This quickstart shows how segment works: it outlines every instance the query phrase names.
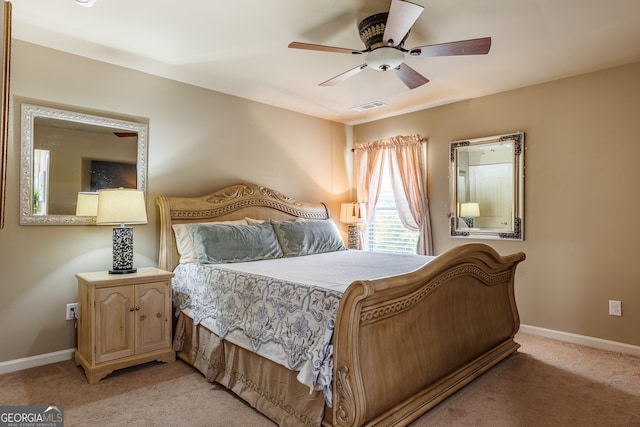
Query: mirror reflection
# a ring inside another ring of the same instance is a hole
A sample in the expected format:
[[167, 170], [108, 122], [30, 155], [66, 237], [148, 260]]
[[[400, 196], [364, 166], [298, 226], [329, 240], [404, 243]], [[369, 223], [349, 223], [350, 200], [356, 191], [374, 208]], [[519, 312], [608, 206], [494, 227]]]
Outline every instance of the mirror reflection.
[[95, 218], [75, 215], [79, 192], [94, 192], [104, 188], [139, 188], [145, 190], [146, 172], [146, 125], [138, 123], [101, 117], [51, 108], [22, 104], [22, 143], [21, 224], [85, 224], [94, 222]]
[[450, 205], [450, 236], [457, 237], [490, 238], [523, 240], [523, 157], [524, 139], [522, 133], [460, 141], [451, 142], [450, 189], [451, 196]]

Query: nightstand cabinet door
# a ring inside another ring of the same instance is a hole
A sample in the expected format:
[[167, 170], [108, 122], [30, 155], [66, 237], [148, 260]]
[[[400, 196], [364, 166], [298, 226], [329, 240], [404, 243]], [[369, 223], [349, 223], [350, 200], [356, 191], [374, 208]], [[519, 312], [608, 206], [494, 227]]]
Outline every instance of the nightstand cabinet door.
[[137, 286], [136, 291], [135, 323], [136, 329], [136, 346], [135, 351], [137, 354], [165, 348], [171, 345], [171, 311], [170, 282], [151, 283]]
[[96, 335], [96, 363], [104, 362], [129, 356], [134, 354], [134, 315], [135, 299], [133, 286], [119, 286], [117, 287], [96, 289], [95, 304], [96, 328], [100, 333]]

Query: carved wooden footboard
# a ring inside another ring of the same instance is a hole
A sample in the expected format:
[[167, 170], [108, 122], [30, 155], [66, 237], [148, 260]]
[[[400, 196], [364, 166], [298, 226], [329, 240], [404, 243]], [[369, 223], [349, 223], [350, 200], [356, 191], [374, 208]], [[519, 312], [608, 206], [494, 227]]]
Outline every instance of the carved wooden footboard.
[[522, 252], [501, 258], [489, 245], [467, 244], [450, 250], [419, 270], [405, 275], [370, 281], [354, 282], [347, 290], [342, 299], [336, 323], [334, 357], [334, 391], [333, 424], [344, 426], [377, 425], [406, 425], [516, 350], [520, 346], [512, 340], [519, 327], [519, 318], [514, 297], [514, 277], [517, 264], [526, 258]]

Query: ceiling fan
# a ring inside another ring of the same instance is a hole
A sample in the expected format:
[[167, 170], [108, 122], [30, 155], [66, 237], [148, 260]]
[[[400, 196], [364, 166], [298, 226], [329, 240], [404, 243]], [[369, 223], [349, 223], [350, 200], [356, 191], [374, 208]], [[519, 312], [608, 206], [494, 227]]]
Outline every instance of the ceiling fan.
[[488, 54], [491, 46], [491, 38], [488, 37], [429, 45], [405, 49], [403, 45], [407, 38], [412, 27], [424, 9], [422, 6], [402, 0], [392, 0], [389, 12], [375, 14], [364, 19], [358, 25], [360, 37], [367, 49], [359, 50], [297, 42], [289, 43], [289, 48], [351, 54], [366, 54], [365, 63], [321, 83], [320, 86], [333, 86], [357, 74], [367, 68], [383, 71], [392, 70], [401, 81], [410, 89], [414, 89], [430, 81], [404, 62], [406, 54], [413, 57], [423, 57]]

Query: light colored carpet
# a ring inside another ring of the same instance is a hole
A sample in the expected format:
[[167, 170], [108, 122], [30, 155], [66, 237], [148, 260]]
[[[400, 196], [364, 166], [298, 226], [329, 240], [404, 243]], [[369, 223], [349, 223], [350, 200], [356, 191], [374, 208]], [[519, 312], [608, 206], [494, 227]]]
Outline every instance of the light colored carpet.
[[[640, 358], [603, 351], [520, 333], [515, 339], [523, 346], [519, 351], [415, 421], [413, 427], [434, 426], [640, 426]], [[269, 426], [273, 424], [222, 387], [205, 381], [200, 373], [180, 361], [169, 364], [150, 364], [118, 371], [97, 384], [88, 385], [81, 368], [76, 367], [71, 360], [0, 376], [0, 405], [58, 405], [64, 407], [65, 426]]]
[[577, 427], [640, 426], [640, 358], [613, 352], [609, 352], [521, 333], [516, 336], [516, 341], [522, 345], [518, 353], [508, 358], [417, 420], [412, 426], [493, 426], [573, 426]]

